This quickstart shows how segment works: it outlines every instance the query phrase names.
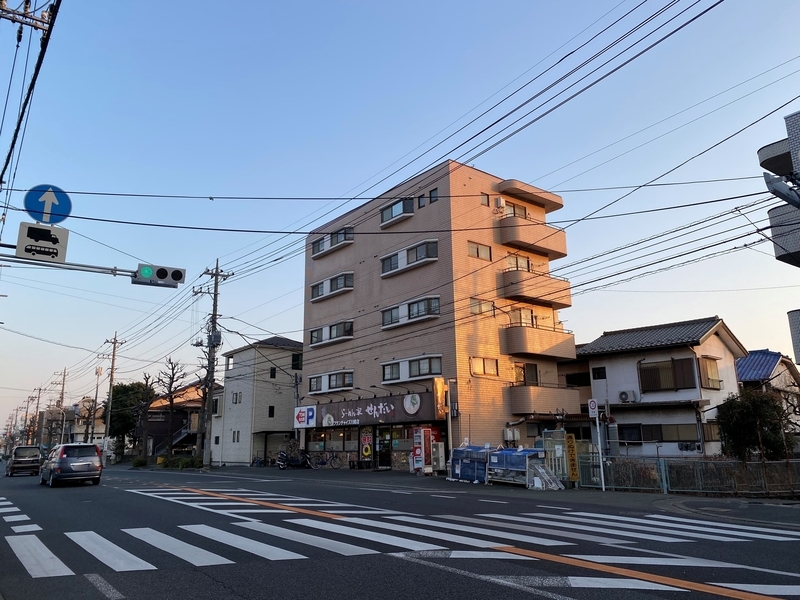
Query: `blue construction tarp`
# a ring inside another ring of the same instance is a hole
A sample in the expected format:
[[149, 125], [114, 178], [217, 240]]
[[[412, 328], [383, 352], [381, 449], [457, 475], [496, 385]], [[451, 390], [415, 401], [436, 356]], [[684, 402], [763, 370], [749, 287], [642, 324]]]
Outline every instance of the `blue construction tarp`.
[[495, 469], [519, 470], [523, 471], [527, 470], [528, 465], [528, 461], [544, 463], [545, 455], [544, 449], [536, 448], [521, 448], [519, 449], [507, 449], [492, 451], [489, 455], [489, 468]]
[[491, 450], [484, 447], [476, 446], [464, 446], [452, 450], [451, 459], [451, 478], [456, 480], [473, 482], [478, 481], [484, 483], [488, 482], [487, 471], [487, 467]]

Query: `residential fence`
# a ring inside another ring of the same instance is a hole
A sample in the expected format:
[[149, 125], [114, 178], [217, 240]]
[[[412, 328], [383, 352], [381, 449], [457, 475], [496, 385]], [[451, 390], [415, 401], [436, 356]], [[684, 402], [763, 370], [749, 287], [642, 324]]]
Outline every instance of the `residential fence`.
[[[741, 496], [783, 496], [800, 495], [800, 460], [756, 462], [670, 458], [603, 457], [603, 473], [606, 490]], [[600, 463], [598, 454], [579, 455], [579, 486], [585, 488], [601, 488]]]

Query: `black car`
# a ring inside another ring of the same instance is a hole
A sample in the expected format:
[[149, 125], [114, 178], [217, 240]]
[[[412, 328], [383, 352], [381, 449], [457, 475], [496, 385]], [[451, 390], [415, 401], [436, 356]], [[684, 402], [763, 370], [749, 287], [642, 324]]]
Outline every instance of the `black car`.
[[42, 464], [40, 473], [40, 483], [54, 487], [58, 482], [67, 481], [73, 481], [84, 482], [88, 480], [94, 485], [99, 484], [102, 471], [102, 456], [100, 448], [96, 444], [86, 443], [69, 443], [56, 446], [51, 450]]
[[34, 445], [16, 446], [12, 451], [6, 464], [5, 473], [6, 476], [12, 476], [17, 473], [27, 473], [30, 475], [35, 475], [39, 473], [42, 457], [42, 453], [39, 447]]

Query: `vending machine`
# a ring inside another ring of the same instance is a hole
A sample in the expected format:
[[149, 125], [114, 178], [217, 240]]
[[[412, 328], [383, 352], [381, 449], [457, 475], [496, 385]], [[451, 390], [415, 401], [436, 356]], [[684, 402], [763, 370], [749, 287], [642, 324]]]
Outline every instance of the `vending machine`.
[[414, 471], [429, 474], [433, 472], [431, 447], [432, 439], [432, 433], [430, 428], [415, 427], [413, 430], [413, 439], [414, 443], [413, 450], [413, 463]]

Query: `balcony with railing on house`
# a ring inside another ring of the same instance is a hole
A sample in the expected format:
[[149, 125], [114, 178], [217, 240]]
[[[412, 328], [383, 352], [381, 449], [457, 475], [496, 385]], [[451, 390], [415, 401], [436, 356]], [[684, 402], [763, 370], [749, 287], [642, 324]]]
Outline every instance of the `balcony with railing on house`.
[[526, 415], [534, 413], [545, 414], [562, 410], [569, 414], [577, 414], [581, 412], [579, 393], [577, 389], [557, 384], [550, 384], [538, 382], [519, 382], [506, 389], [509, 397], [511, 413], [515, 415]]
[[572, 307], [570, 284], [568, 280], [528, 269], [516, 267], [503, 270], [501, 284], [501, 296], [508, 299], [524, 301], [547, 305], [557, 310]]
[[566, 232], [562, 229], [554, 227], [533, 219], [525, 214], [507, 214], [496, 222], [499, 229], [500, 241], [504, 245], [523, 250], [544, 254], [551, 260], [567, 257], [566, 242]]
[[544, 326], [531, 322], [512, 322], [501, 329], [501, 353], [509, 355], [526, 355], [541, 356], [562, 359], [574, 359], [576, 355], [573, 332], [561, 328]]

